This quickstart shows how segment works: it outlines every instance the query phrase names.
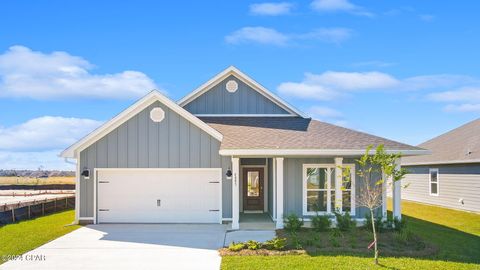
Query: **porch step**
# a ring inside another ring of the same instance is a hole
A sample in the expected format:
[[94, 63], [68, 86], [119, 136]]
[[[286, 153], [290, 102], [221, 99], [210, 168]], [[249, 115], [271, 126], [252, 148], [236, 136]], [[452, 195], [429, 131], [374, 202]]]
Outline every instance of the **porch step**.
[[246, 223], [240, 222], [239, 224], [240, 230], [275, 230], [275, 223], [271, 222], [244, 222]]

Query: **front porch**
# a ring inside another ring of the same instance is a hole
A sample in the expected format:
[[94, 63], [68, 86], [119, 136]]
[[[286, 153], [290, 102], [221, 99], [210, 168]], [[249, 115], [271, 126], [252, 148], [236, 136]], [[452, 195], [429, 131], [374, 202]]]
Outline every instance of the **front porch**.
[[[269, 230], [280, 229], [284, 227], [283, 216], [293, 213], [307, 221], [315, 214], [331, 214], [335, 211], [340, 212], [349, 212], [354, 218], [362, 219], [366, 213], [365, 209], [360, 208], [355, 205], [356, 191], [359, 187], [355, 185], [355, 157], [334, 157], [330, 156], [324, 157], [238, 157], [232, 156], [232, 215], [231, 230]], [[401, 202], [400, 182], [396, 182], [392, 186], [394, 217], [401, 218], [400, 200]], [[350, 186], [345, 186], [343, 179], [342, 170], [335, 169], [350, 166], [352, 170], [352, 180]], [[386, 216], [387, 207], [386, 192], [387, 184], [383, 184], [383, 203], [381, 208], [382, 214]], [[321, 209], [313, 211], [319, 205]]]

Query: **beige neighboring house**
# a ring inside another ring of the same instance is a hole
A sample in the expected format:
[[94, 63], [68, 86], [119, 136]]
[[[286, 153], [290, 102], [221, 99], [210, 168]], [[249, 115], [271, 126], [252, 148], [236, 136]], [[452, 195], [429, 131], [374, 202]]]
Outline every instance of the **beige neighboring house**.
[[409, 174], [402, 180], [403, 184], [410, 185], [402, 191], [402, 198], [408, 200], [437, 205], [450, 208], [469, 211], [480, 212], [480, 119], [477, 119], [419, 145], [419, 147], [430, 150], [433, 154], [429, 155], [405, 157], [402, 161], [402, 166], [409, 170]]

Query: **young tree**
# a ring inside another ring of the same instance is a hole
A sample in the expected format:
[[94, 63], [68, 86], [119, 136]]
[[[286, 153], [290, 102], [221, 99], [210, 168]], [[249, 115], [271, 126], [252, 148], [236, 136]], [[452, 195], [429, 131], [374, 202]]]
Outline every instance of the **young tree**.
[[[402, 155], [398, 153], [388, 154], [386, 152], [383, 145], [379, 145], [376, 149], [375, 154], [370, 154], [371, 146], [367, 147], [365, 153], [361, 158], [357, 160], [359, 167], [356, 171], [356, 173], [363, 182], [356, 200], [357, 206], [365, 207], [369, 209], [372, 227], [374, 250], [374, 258], [375, 264], [378, 264], [379, 252], [378, 247], [377, 228], [375, 226], [375, 217], [374, 213], [378, 208], [382, 206], [382, 194], [383, 190], [382, 186], [388, 178], [392, 178], [392, 184], [397, 181], [400, 181], [408, 171], [402, 168], [398, 169], [396, 165]], [[343, 173], [344, 181], [350, 181], [351, 174], [349, 168], [343, 168]]]

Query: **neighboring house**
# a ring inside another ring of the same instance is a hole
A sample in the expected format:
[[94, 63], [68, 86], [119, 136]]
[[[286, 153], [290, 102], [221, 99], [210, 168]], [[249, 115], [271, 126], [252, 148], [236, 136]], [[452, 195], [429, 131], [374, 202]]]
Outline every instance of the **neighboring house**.
[[480, 118], [423, 143], [418, 146], [429, 150], [433, 153], [430, 155], [414, 157], [409, 157], [402, 159], [402, 166], [405, 166], [410, 172], [402, 182], [409, 186], [403, 190], [403, 198], [409, 200], [442, 206], [456, 209], [480, 212]]
[[[337, 166], [350, 166], [354, 175], [355, 159], [363, 154], [368, 145], [384, 144], [388, 151], [412, 155], [425, 153], [422, 149], [360, 132], [310, 119], [301, 112], [282, 100], [236, 68], [229, 67], [176, 103], [154, 90], [114, 118], [61, 153], [61, 157], [77, 159], [77, 193], [76, 221], [87, 223], [209, 223], [230, 222], [233, 229], [239, 229], [239, 224], [260, 213], [278, 228], [283, 228], [283, 214], [294, 213], [307, 219], [314, 214], [313, 208], [318, 205], [321, 214], [332, 213], [336, 205], [342, 211], [349, 211], [354, 217], [364, 218], [366, 211], [356, 206], [354, 198], [359, 188], [360, 181], [353, 176], [352, 185], [342, 189], [342, 176]], [[400, 189], [398, 184], [396, 194], [395, 215], [400, 216]], [[382, 210], [386, 212], [386, 202]]]

